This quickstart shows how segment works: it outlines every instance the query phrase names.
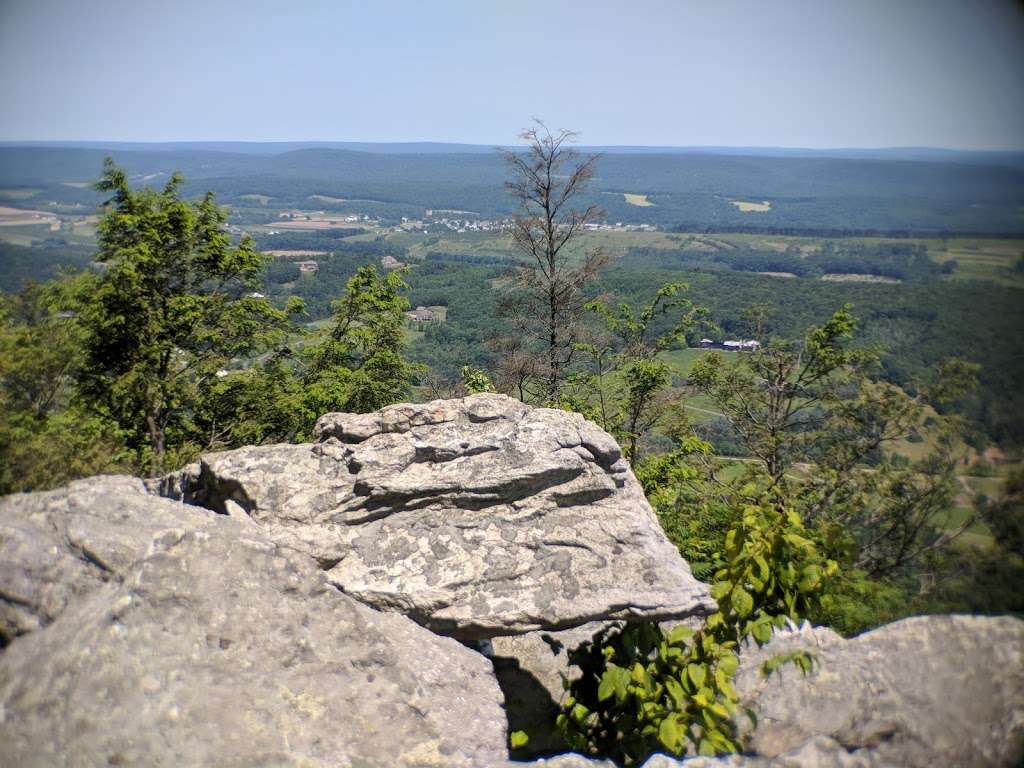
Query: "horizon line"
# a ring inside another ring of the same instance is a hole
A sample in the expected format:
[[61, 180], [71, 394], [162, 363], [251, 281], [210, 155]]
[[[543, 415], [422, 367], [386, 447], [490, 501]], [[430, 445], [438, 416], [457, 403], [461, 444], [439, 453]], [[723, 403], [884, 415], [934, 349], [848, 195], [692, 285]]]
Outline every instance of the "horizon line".
[[[0, 139], [0, 146], [95, 144], [108, 145], [186, 145], [190, 144], [267, 145], [287, 145], [291, 144], [316, 145], [349, 144], [386, 146], [421, 145], [502, 149], [522, 146], [526, 144], [430, 140], [393, 140], [325, 139]], [[643, 150], [672, 149], [677, 150], [770, 150], [793, 152], [889, 152], [908, 151], [982, 153], [1024, 153], [1024, 146], [1013, 148], [1007, 147], [983, 148], [928, 145], [883, 145], [861, 146], [842, 145], [822, 147], [760, 144], [636, 144], [581, 143], [572, 145], [576, 149]]]

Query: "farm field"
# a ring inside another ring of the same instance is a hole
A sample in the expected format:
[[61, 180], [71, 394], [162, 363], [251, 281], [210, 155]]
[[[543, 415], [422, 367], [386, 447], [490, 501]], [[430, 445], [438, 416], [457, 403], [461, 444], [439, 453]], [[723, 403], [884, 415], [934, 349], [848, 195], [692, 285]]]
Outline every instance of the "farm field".
[[741, 212], [767, 212], [771, 210], [771, 202], [766, 200], [758, 202], [734, 200], [729, 202]]
[[631, 205], [641, 207], [649, 207], [654, 205], [654, 203], [650, 202], [646, 194], [640, 194], [624, 193], [625, 202]]

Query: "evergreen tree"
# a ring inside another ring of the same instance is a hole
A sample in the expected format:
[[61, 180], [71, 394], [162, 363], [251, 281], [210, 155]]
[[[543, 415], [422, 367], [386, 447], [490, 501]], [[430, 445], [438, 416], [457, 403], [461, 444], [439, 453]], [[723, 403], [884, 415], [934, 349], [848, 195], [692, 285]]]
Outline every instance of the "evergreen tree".
[[162, 190], [131, 189], [126, 173], [108, 159], [96, 189], [113, 194], [104, 206], [100, 223], [97, 261], [106, 266], [94, 292], [82, 308], [78, 319], [85, 332], [84, 361], [79, 377], [80, 394], [93, 411], [117, 423], [146, 471], [154, 476], [202, 447], [205, 443], [192, 418], [204, 392], [231, 360], [250, 357], [279, 336], [287, 317], [254, 292], [264, 261], [247, 237], [234, 245], [226, 229], [227, 212], [217, 206], [211, 192], [195, 203], [180, 198], [181, 175], [174, 174]]

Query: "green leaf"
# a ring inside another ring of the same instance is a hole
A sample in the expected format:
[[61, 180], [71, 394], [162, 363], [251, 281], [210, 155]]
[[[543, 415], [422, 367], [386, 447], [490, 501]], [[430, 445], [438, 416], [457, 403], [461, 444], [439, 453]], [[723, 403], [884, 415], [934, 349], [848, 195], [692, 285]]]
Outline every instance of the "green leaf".
[[605, 701], [614, 695], [618, 678], [617, 672], [618, 668], [610, 664], [602, 675], [600, 681], [598, 688], [598, 701]]
[[662, 722], [659, 728], [658, 735], [658, 739], [663, 746], [670, 752], [676, 755], [681, 754], [685, 748], [685, 730], [681, 726], [680, 721], [677, 715], [669, 714]]
[[665, 680], [666, 689], [672, 699], [676, 709], [680, 711], [685, 710], [687, 699], [682, 687], [676, 679], [670, 677]]
[[716, 600], [720, 600], [727, 596], [731, 590], [733, 586], [732, 582], [726, 581], [718, 581], [711, 586], [710, 593], [712, 598]]
[[518, 749], [526, 746], [529, 741], [529, 736], [523, 730], [518, 730], [510, 733], [510, 743], [512, 749]]
[[753, 611], [754, 603], [752, 596], [741, 586], [737, 586], [732, 594], [732, 603], [737, 614], [741, 617], [747, 616]]
[[690, 663], [686, 669], [687, 675], [697, 689], [702, 687], [706, 678], [706, 669], [703, 665]]
[[668, 642], [672, 645], [676, 645], [689, 640], [694, 636], [695, 630], [692, 629], [683, 625], [681, 625], [674, 628], [670, 633], [668, 637]]

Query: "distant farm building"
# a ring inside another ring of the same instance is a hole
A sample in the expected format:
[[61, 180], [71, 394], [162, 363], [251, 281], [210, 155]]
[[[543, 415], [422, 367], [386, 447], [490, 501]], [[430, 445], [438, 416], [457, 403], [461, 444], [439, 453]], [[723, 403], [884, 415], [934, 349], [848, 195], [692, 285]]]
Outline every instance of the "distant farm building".
[[381, 260], [381, 264], [385, 269], [389, 270], [401, 268], [404, 264], [392, 256], [390, 255], [385, 255]]
[[298, 261], [298, 267], [301, 273], [315, 273], [318, 269], [318, 262], [314, 260]]
[[434, 312], [429, 308], [422, 306], [418, 306], [415, 310], [406, 312], [405, 315], [411, 320], [415, 322], [430, 322], [435, 319]]
[[722, 345], [725, 349], [737, 351], [753, 351], [757, 349], [761, 346], [760, 343], [755, 340], [725, 340]]
[[700, 348], [709, 349], [721, 349], [729, 351], [754, 351], [760, 348], [761, 344], [755, 340], [726, 340], [720, 343], [715, 342], [709, 338], [705, 338], [700, 340], [699, 344]]

